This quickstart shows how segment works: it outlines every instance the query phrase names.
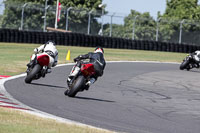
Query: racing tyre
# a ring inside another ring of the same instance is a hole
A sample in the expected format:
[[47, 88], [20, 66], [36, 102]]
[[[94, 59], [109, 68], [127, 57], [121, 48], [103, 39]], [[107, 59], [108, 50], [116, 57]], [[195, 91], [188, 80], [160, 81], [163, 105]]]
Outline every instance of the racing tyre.
[[189, 60], [185, 60], [181, 63], [180, 67], [180, 71], [181, 70], [188, 68], [187, 66], [189, 65]]
[[70, 97], [75, 97], [76, 94], [83, 88], [84, 88], [85, 84], [85, 80], [84, 76], [80, 75], [73, 83], [70, 88], [70, 89], [65, 91], [65, 95], [68, 95]]
[[25, 80], [26, 83], [31, 83], [31, 82], [37, 73], [41, 70], [41, 66], [38, 64], [36, 64], [32, 70], [31, 72], [30, 70], [29, 74], [28, 72], [26, 77]]

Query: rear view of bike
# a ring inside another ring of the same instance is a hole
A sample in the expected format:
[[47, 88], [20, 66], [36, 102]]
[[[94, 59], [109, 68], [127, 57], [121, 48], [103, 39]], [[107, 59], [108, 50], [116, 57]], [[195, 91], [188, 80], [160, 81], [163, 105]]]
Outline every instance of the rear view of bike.
[[81, 67], [80, 71], [77, 76], [73, 77], [73, 78], [70, 83], [68, 83], [69, 90], [68, 88], [64, 93], [64, 94], [69, 96], [70, 97], [75, 97], [78, 92], [83, 91], [86, 89], [87, 89], [87, 87], [86, 83], [90, 80], [91, 76], [95, 74], [95, 70], [93, 64], [82, 64]]
[[82, 90], [83, 92], [83, 89], [85, 86], [86, 81], [84, 76], [80, 75], [74, 80], [74, 81], [70, 87], [69, 85], [69, 90], [67, 90], [65, 91], [65, 95], [68, 95], [70, 97], [75, 97], [75, 96], [78, 92]]
[[31, 83], [33, 81], [31, 80], [39, 79], [41, 77], [45, 77], [45, 76], [49, 62], [49, 60], [50, 60], [48, 55], [46, 54], [42, 54], [36, 55], [35, 53], [35, 57], [34, 60], [31, 61], [31, 63], [29, 63], [26, 73], [27, 73], [27, 75], [25, 79], [26, 84], [27, 83]]

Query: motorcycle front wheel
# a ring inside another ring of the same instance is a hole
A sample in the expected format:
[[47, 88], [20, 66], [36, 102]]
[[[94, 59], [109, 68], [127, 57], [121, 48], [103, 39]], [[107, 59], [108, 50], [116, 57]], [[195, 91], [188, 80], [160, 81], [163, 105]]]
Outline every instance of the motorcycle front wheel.
[[27, 74], [26, 78], [25, 79], [26, 84], [27, 83], [31, 83], [31, 82], [36, 75], [41, 69], [42, 67], [38, 64], [36, 64], [32, 70], [28, 73]]
[[75, 97], [76, 94], [83, 88], [84, 88], [85, 84], [85, 80], [84, 76], [80, 75], [81, 76], [77, 77], [78, 78], [74, 80], [76, 81], [74, 81], [68, 91], [67, 89], [64, 94], [69, 96], [70, 97]]
[[188, 68], [189, 62], [189, 60], [185, 60], [181, 63], [180, 67], [180, 71], [181, 70]]

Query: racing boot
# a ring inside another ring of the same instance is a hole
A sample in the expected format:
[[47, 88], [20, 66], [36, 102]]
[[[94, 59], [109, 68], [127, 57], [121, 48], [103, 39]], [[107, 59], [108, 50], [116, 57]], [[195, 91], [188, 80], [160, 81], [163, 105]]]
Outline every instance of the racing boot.
[[87, 90], [88, 90], [91, 85], [95, 83], [94, 82], [97, 80], [95, 78], [91, 78], [86, 84], [84, 89]]
[[63, 93], [67, 96], [69, 92], [69, 89], [65, 89], [67, 90]]
[[195, 64], [194, 65], [195, 68], [199, 68], [199, 63], [197, 63]]
[[46, 72], [49, 73], [51, 73], [51, 68], [48, 68]]
[[80, 68], [79, 67], [75, 67], [71, 72], [69, 76], [68, 77], [67, 81], [68, 87], [74, 77], [76, 77], [80, 70]]

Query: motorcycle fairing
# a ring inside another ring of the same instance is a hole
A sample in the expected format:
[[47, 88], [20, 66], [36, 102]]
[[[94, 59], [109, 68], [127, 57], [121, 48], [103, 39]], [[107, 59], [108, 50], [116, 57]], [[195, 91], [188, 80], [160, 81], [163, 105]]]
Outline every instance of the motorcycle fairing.
[[48, 65], [50, 61], [49, 56], [45, 54], [40, 54], [42, 55], [38, 55], [37, 58], [38, 63], [42, 66], [48, 66]]
[[81, 67], [81, 71], [84, 76], [87, 77], [95, 74], [95, 72], [94, 65], [90, 63], [88, 64], [82, 64]]

